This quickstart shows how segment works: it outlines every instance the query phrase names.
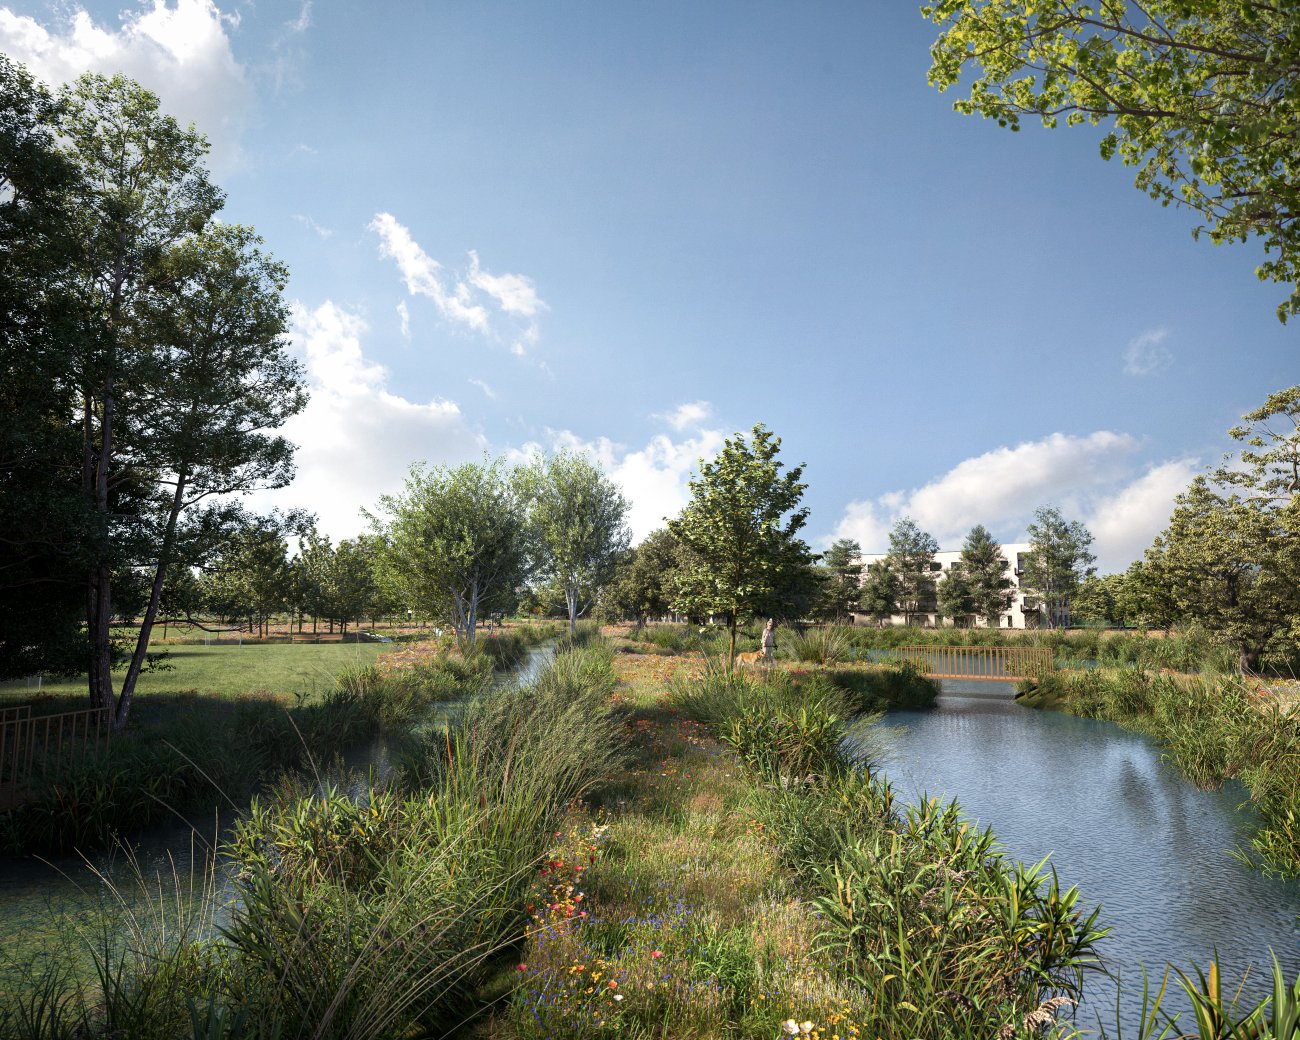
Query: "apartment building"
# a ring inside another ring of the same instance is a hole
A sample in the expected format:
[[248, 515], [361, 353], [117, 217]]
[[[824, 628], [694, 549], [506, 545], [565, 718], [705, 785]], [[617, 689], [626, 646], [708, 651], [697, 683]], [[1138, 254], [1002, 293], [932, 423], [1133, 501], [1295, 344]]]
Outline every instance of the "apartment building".
[[[1025, 605], [1026, 597], [1020, 588], [1024, 557], [1030, 550], [1029, 543], [1014, 543], [1001, 546], [1002, 555], [1008, 562], [1007, 575], [1012, 583], [1012, 602], [1010, 608], [998, 619], [998, 627], [1022, 629], [1036, 624], [1039, 612], [1032, 602], [1028, 612], [1028, 625]], [[942, 582], [954, 565], [960, 562], [961, 550], [936, 552], [931, 567], [937, 583]], [[912, 615], [912, 623], [936, 628], [941, 622], [935, 604], [931, 604], [928, 612]], [[882, 553], [863, 553], [864, 577], [869, 568], [887, 557]], [[876, 618], [863, 614], [853, 614], [853, 623], [859, 625], [876, 625]], [[894, 615], [884, 623], [892, 625], [903, 625], [907, 620], [901, 615]], [[976, 627], [987, 627], [983, 618], [975, 621]]]

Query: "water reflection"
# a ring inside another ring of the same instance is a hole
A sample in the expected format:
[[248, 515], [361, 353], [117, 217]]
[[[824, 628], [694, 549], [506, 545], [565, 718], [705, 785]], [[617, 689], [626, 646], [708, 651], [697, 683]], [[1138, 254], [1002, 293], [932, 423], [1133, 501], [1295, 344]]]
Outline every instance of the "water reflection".
[[[1101, 947], [1108, 967], [1140, 982], [1140, 963], [1159, 975], [1167, 961], [1186, 970], [1194, 963], [1204, 967], [1216, 949], [1230, 981], [1253, 963], [1252, 978], [1260, 979], [1272, 948], [1292, 980], [1300, 970], [1300, 884], [1269, 879], [1233, 858], [1230, 850], [1248, 843], [1251, 820], [1244, 789], [1235, 784], [1214, 792], [1198, 791], [1164, 766], [1150, 741], [1109, 724], [1017, 706], [1010, 684], [944, 681], [944, 693], [933, 713], [890, 713], [891, 748], [882, 770], [909, 799], [922, 793], [960, 800], [966, 815], [993, 829], [1012, 856], [1029, 864], [1048, 856], [1065, 883], [1078, 885], [1088, 906], [1102, 903], [1104, 922], [1114, 929]], [[1079, 1022], [1113, 1021], [1114, 990], [1095, 980]], [[1129, 1004], [1123, 1017], [1131, 1027], [1134, 1009]]]

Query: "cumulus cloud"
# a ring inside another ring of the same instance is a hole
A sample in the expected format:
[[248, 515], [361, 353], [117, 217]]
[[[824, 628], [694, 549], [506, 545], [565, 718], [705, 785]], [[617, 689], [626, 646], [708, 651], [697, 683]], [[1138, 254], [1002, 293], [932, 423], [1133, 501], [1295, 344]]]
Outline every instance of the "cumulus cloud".
[[496, 340], [506, 341], [517, 356], [524, 356], [539, 340], [538, 317], [548, 307], [540, 298], [531, 279], [519, 274], [492, 274], [483, 268], [477, 252], [469, 251], [469, 270], [457, 275], [425, 252], [406, 227], [391, 214], [382, 211], [376, 215], [368, 227], [380, 237], [380, 254], [394, 260], [409, 294], [429, 298], [444, 319], [465, 329]]
[[[690, 437], [676, 441], [665, 435], [657, 435], [641, 448], [630, 448], [604, 437], [586, 441], [568, 430], [547, 430], [547, 439], [552, 450], [564, 450], [585, 454], [592, 458], [622, 490], [629, 503], [628, 522], [635, 544], [665, 524], [665, 518], [675, 517], [690, 500], [688, 480], [702, 458], [712, 458], [721, 448], [725, 437], [719, 430], [699, 430]], [[512, 461], [525, 461], [542, 450], [542, 444], [530, 443], [507, 454]]]
[[850, 502], [835, 529], [833, 537], [857, 539], [867, 553], [887, 551], [889, 531], [900, 516], [910, 516], [946, 549], [957, 549], [970, 527], [982, 523], [1004, 542], [1021, 541], [1033, 511], [1044, 504], [1057, 505], [1068, 518], [1082, 519], [1096, 537], [1095, 552], [1108, 569], [1119, 569], [1137, 557], [1168, 519], [1174, 495], [1186, 485], [1196, 464], [1193, 459], [1164, 463], [1135, 478], [1131, 460], [1140, 443], [1128, 434], [1098, 431], [1083, 437], [1057, 433], [1038, 441], [1000, 448], [966, 460], [918, 489], [891, 491], [870, 500]]
[[298, 446], [296, 479], [288, 488], [258, 493], [250, 503], [257, 508], [304, 508], [318, 514], [320, 529], [335, 539], [354, 536], [367, 528], [359, 508], [373, 509], [380, 494], [398, 492], [413, 460], [453, 464], [482, 457], [488, 442], [468, 424], [457, 404], [448, 400], [412, 401], [389, 391], [387, 370], [366, 358], [362, 343], [368, 327], [362, 318], [328, 300], [314, 309], [294, 304], [291, 335], [295, 351], [304, 361], [312, 397], [306, 409], [287, 423], [281, 432]]
[[698, 425], [707, 420], [712, 414], [712, 408], [710, 402], [701, 400], [682, 404], [672, 411], [667, 413], [657, 413], [653, 417], [664, 421], [676, 430], [681, 431], [689, 427]]
[[1185, 458], [1154, 466], [1140, 477], [1097, 502], [1084, 522], [1094, 537], [1099, 573], [1121, 571], [1131, 562], [1141, 557], [1155, 536], [1166, 527], [1171, 516], [1175, 497], [1186, 489], [1201, 470], [1200, 460]]
[[1170, 330], [1162, 327], [1145, 331], [1130, 341], [1124, 353], [1124, 372], [1129, 375], [1144, 376], [1166, 370], [1172, 364], [1173, 358], [1172, 352], [1164, 345]]
[[157, 93], [162, 109], [184, 125], [193, 122], [212, 144], [211, 163], [218, 170], [230, 169], [240, 161], [239, 143], [254, 96], [246, 71], [234, 58], [228, 31], [239, 19], [223, 14], [212, 0], [153, 0], [152, 4], [121, 14], [118, 29], [98, 25], [87, 11], [77, 7], [64, 24], [53, 28], [0, 6], [0, 50], [51, 85], [69, 82], [88, 71], [108, 75], [120, 72]]

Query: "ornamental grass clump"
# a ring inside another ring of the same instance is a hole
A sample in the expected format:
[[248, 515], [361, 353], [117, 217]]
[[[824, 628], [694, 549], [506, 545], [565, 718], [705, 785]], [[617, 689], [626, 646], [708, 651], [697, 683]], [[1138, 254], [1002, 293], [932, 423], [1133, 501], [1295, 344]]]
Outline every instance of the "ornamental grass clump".
[[853, 650], [852, 641], [847, 628], [832, 625], [806, 628], [802, 631], [796, 631], [785, 640], [784, 655], [797, 662], [831, 665], [849, 659]]

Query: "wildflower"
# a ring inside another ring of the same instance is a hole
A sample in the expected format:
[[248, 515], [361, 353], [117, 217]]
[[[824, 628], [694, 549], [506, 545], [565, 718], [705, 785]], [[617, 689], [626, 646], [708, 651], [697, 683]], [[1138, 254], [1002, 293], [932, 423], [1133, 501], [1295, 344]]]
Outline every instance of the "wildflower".
[[810, 1021], [805, 1021], [799, 1024], [799, 1032], [803, 1035], [807, 1036], [815, 1029], [815, 1025]]
[[614, 994], [613, 999], [616, 1001], [620, 1001], [624, 998], [622, 994]]
[[616, 989], [618, 984], [616, 979], [610, 979], [608, 982], [608, 987], [611, 989]]
[[662, 951], [657, 949], [652, 951], [650, 955], [651, 957], [656, 959], [662, 957]]
[[787, 1019], [782, 1024], [782, 1030], [789, 1035], [792, 1036], [798, 1035], [799, 1031], [799, 1025], [794, 1019]]
[[521, 963], [517, 965], [517, 970], [524, 973], [527, 969], [527, 963]]

